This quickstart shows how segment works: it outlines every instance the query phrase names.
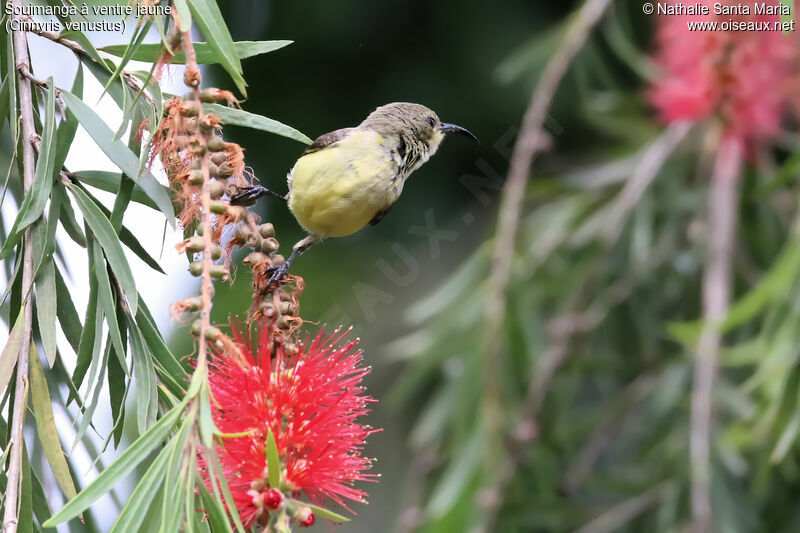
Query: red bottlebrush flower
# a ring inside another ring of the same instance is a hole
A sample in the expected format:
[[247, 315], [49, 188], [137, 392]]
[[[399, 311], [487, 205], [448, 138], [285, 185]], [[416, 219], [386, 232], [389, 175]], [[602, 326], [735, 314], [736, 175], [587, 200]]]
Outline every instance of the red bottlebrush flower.
[[[706, 0], [699, 3], [709, 8], [709, 15], [663, 15], [658, 18], [655, 60], [662, 70], [662, 75], [651, 89], [650, 98], [664, 122], [701, 120], [715, 114], [723, 120], [726, 134], [748, 144], [768, 140], [779, 133], [782, 116], [786, 111], [797, 112], [796, 101], [800, 57], [796, 32], [785, 33], [771, 29], [780, 18], [776, 15], [715, 15], [712, 1]], [[734, 25], [744, 23], [770, 23], [769, 31], [721, 31]], [[696, 28], [692, 31], [688, 25], [705, 22], [718, 24], [718, 31]]]
[[[358, 341], [342, 341], [346, 333], [324, 337], [322, 331], [312, 342], [275, 342], [272, 324], [261, 327], [258, 347], [251, 347], [241, 333], [235, 335], [240, 354], [217, 353], [209, 368], [209, 381], [213, 397], [212, 406], [215, 423], [222, 433], [244, 435], [225, 439], [218, 451], [223, 469], [242, 520], [248, 526], [260, 518], [277, 502], [274, 492], [298, 493], [302, 490], [314, 504], [327, 497], [346, 508], [345, 500], [364, 502], [367, 493], [352, 486], [355, 481], [374, 480], [375, 476], [365, 472], [371, 468], [371, 460], [361, 455], [366, 437], [378, 430], [357, 423], [355, 419], [368, 413], [368, 404], [374, 400], [367, 396], [361, 382], [371, 368], [362, 366], [362, 351], [354, 349]], [[273, 432], [283, 469], [281, 487], [269, 487], [266, 453], [268, 430]]]

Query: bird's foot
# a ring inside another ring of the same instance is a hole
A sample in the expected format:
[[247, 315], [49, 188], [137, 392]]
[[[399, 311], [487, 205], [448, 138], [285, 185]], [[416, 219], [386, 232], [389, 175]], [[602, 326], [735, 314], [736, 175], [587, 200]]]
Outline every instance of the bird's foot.
[[231, 205], [253, 205], [257, 199], [266, 194], [267, 189], [261, 186], [239, 186], [238, 188], [240, 192], [232, 197], [230, 200]]
[[267, 283], [267, 290], [277, 286], [281, 279], [287, 276], [290, 265], [288, 261], [278, 265], [267, 268], [267, 273], [271, 274], [271, 275]]

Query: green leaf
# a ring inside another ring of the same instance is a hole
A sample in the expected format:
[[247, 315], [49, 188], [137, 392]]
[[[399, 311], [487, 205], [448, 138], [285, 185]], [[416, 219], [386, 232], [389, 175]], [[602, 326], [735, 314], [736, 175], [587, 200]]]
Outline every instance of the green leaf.
[[[176, 18], [176, 22], [180, 31], [183, 32], [191, 32], [192, 22], [191, 12], [187, 3], [187, 0], [175, 0], [173, 3], [175, 10]], [[114, 52], [106, 51], [115, 55]], [[145, 59], [139, 59], [143, 61], [148, 61]]]
[[75, 307], [69, 290], [59, 270], [55, 268], [55, 273], [57, 308], [57, 316], [63, 332], [67, 340], [77, 354], [80, 344], [81, 333], [83, 329], [81, 322]]
[[[85, 184], [107, 192], [116, 193], [119, 188], [121, 178], [121, 174], [117, 172], [86, 170], [83, 170], [69, 173], [73, 178]], [[159, 210], [158, 206], [153, 201], [142, 189], [137, 183], [132, 190], [131, 200], [156, 210]], [[168, 196], [171, 193], [168, 187], [158, 184]]]
[[140, 433], [144, 433], [154, 422], [154, 413], [151, 409], [152, 404], [157, 401], [156, 377], [154, 373], [151, 357], [145, 346], [145, 342], [139, 329], [131, 317], [129, 319], [131, 345], [134, 369], [137, 412], [138, 429]]
[[139, 186], [156, 205], [174, 227], [175, 223], [174, 211], [169, 194], [147, 170], [137, 177], [139, 166], [139, 158], [120, 140], [114, 140], [114, 133], [98, 115], [79, 98], [66, 91], [62, 91], [62, 96], [70, 109], [100, 148], [125, 174], [134, 179]]
[[460, 451], [458, 456], [450, 461], [448, 468], [443, 474], [428, 500], [427, 510], [432, 517], [439, 518], [446, 514], [458, 500], [461, 493], [467, 485], [470, 478], [477, 472], [480, 465], [484, 445], [480, 430], [476, 430]]
[[232, 532], [230, 523], [227, 519], [224, 509], [221, 504], [210, 492], [202, 482], [197, 485], [199, 490], [204, 509], [208, 517], [208, 521], [214, 533], [223, 532], [228, 533]]
[[299, 506], [309, 507], [316, 516], [339, 523], [346, 522], [350, 522], [349, 518], [324, 508], [313, 504], [297, 500], [289, 500]]
[[39, 267], [39, 273], [35, 280], [36, 294], [36, 308], [37, 322], [42, 344], [46, 357], [51, 369], [55, 361], [57, 348], [56, 343], [56, 330], [57, 298], [54, 260], [50, 257], [45, 259], [45, 263]]
[[110, 465], [88, 486], [72, 499], [54, 515], [44, 523], [42, 527], [53, 527], [76, 517], [96, 501], [111, 490], [114, 486], [124, 478], [156, 448], [171, 431], [183, 412], [186, 404], [185, 400], [167, 412], [155, 425], [142, 435]]
[[268, 471], [268, 480], [271, 488], [280, 488], [281, 479], [280, 460], [276, 442], [272, 430], [268, 428], [268, 432], [266, 444], [266, 455]]
[[[294, 41], [288, 40], [273, 40], [271, 41], [239, 41], [234, 43], [238, 59], [243, 59], [275, 51], [289, 45]], [[160, 43], [150, 43], [141, 45], [133, 56], [133, 59], [146, 62], [157, 62], [164, 49], [164, 45]], [[207, 42], [193, 42], [198, 64], [212, 64], [220, 62], [213, 48]], [[101, 50], [116, 56], [121, 56], [124, 52], [127, 44], [103, 46]], [[171, 64], [185, 64], [186, 59], [184, 51], [177, 51], [170, 59]]]
[[12, 375], [18, 358], [18, 355], [23, 343], [24, 321], [24, 313], [21, 309], [10, 331], [5, 345], [0, 355], [0, 391], [6, 391]]
[[[59, 125], [57, 132], [57, 143], [56, 154], [54, 164], [54, 179], [59, 174], [65, 162], [77, 131], [79, 123], [76, 117], [71, 111], [67, 109], [65, 115], [66, 120]], [[79, 98], [83, 98], [83, 90], [84, 78], [82, 65], [79, 61], [78, 68], [71, 92]]]
[[41, 138], [41, 145], [36, 165], [35, 174], [30, 190], [25, 196], [20, 206], [18, 215], [0, 251], [0, 259], [7, 257], [10, 252], [19, 242], [25, 229], [35, 221], [42, 217], [53, 183], [52, 178], [56, 147], [55, 138], [55, 93], [51, 77], [48, 81], [49, 88], [45, 111], [45, 121]]
[[106, 319], [108, 326], [108, 333], [117, 356], [120, 360], [120, 364], [124, 367], [126, 350], [122, 338], [119, 325], [116, 314], [116, 307], [113, 289], [111, 283], [105, 264], [103, 253], [99, 247], [92, 247], [93, 261], [97, 282], [99, 301]]
[[140, 531], [139, 528], [147, 515], [147, 510], [163, 483], [167, 465], [173, 446], [169, 445], [162, 450], [139, 481], [111, 529], [111, 533], [134, 533]]
[[132, 313], [136, 313], [138, 298], [134, 279], [119, 241], [109, 221], [95, 203], [90, 200], [86, 194], [78, 187], [72, 184], [66, 184], [74, 196], [85, 219], [104, 251], [107, 259], [115, 275], [127, 298], [129, 307]]
[[272, 133], [292, 139], [307, 145], [312, 143], [312, 140], [302, 133], [295, 129], [272, 119], [238, 109], [231, 108], [218, 104], [204, 104], [204, 111], [215, 114], [226, 124], [240, 126]]
[[242, 67], [233, 41], [217, 4], [215, 0], [194, 0], [188, 3], [193, 19], [210, 46], [211, 49], [216, 56], [218, 61], [231, 76], [235, 84], [242, 94], [246, 97], [246, 83], [242, 75]]
[[136, 319], [146, 343], [162, 372], [161, 373], [162, 380], [167, 384], [172, 392], [176, 394], [182, 394], [186, 389], [186, 371], [166, 344], [158, 330], [153, 319], [143, 301], [136, 316]]
[[55, 424], [51, 400], [46, 379], [35, 346], [32, 342], [30, 360], [30, 385], [34, 416], [36, 421], [37, 433], [51, 470], [66, 498], [71, 499], [77, 494], [64, 453], [61, 446], [58, 432]]
[[65, 192], [65, 190], [60, 183], [53, 188], [51, 195], [51, 199], [58, 195], [64, 196], [61, 200], [61, 209], [59, 213], [59, 220], [70, 238], [80, 246], [85, 248], [87, 246], [86, 239], [75, 216], [72, 204]]

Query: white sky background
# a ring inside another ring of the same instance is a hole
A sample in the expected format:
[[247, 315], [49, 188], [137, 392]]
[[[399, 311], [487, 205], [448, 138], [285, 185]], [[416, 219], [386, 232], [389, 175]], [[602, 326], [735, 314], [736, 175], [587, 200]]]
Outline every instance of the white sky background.
[[[160, 264], [167, 276], [153, 270], [125, 248], [138, 289], [153, 315], [162, 334], [167, 336], [174, 325], [169, 316], [169, 305], [195, 292], [197, 285], [188, 273], [185, 255], [177, 252], [174, 245], [183, 239], [182, 231], [168, 226], [164, 234], [165, 217], [159, 212], [132, 202], [127, 209], [123, 221], [143, 246]], [[41, 79], [53, 76], [56, 86], [69, 90], [79, 65], [75, 55], [67, 49], [46, 39], [28, 34], [34, 76]], [[62, 271], [79, 315], [83, 321], [88, 298], [87, 251], [73, 242], [59, 226], [57, 240], [69, 266], [69, 273]], [[94, 142], [84, 129], [79, 127], [65, 164], [70, 171], [87, 170], [119, 171]], [[122, 120], [122, 112], [107, 94], [101, 100], [102, 85], [84, 68], [84, 101], [98, 113], [115, 132]], [[87, 435], [93, 434], [95, 443], [100, 447], [112, 428], [107, 389], [102, 391], [95, 417], [98, 436], [89, 428]], [[87, 34], [96, 47], [130, 42], [136, 19], [128, 19], [125, 34], [100, 32]], [[187, 90], [182, 82], [183, 66], [172, 66], [165, 70], [161, 82], [162, 91], [181, 95]], [[107, 495], [94, 506], [101, 530], [109, 530], [118, 513], [118, 507]], [[65, 452], [72, 446], [74, 410], [68, 415], [56, 408], [55, 413]], [[80, 475], [92, 480], [98, 472], [91, 467], [93, 459], [78, 445], [72, 457]], [[75, 366], [74, 354], [59, 329], [58, 345], [66, 367], [71, 372]], [[51, 476], [46, 473], [43, 480], [54, 511], [60, 508], [60, 492]], [[2, 215], [8, 229], [16, 215], [12, 199], [7, 196]], [[94, 194], [111, 210], [115, 195], [91, 188]], [[116, 455], [112, 444], [101, 459], [104, 465], [109, 464]], [[125, 70], [149, 70], [150, 64], [131, 62]], [[162, 170], [155, 165], [152, 172], [161, 183], [168, 184]], [[0, 322], [0, 339], [7, 339], [8, 329]], [[117, 486], [117, 492], [122, 495], [129, 493], [130, 487]], [[155, 29], [147, 41], [158, 42], [159, 36]], [[81, 222], [80, 212], [75, 208], [76, 215]], [[100, 509], [108, 509], [108, 513], [96, 512]], [[58, 531], [68, 531], [63, 524]], [[166, 236], [162, 252], [162, 235]]]

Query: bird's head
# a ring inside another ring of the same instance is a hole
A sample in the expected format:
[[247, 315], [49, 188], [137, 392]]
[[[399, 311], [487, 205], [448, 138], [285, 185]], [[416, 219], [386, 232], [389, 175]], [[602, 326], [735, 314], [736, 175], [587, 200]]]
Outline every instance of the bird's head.
[[413, 142], [428, 156], [432, 155], [438, 148], [446, 133], [456, 133], [467, 136], [478, 142], [477, 138], [465, 128], [452, 124], [441, 122], [437, 114], [430, 109], [420, 104], [401, 102], [396, 102], [379, 107], [368, 116], [361, 125], [375, 130], [384, 135], [398, 136], [406, 142]]

